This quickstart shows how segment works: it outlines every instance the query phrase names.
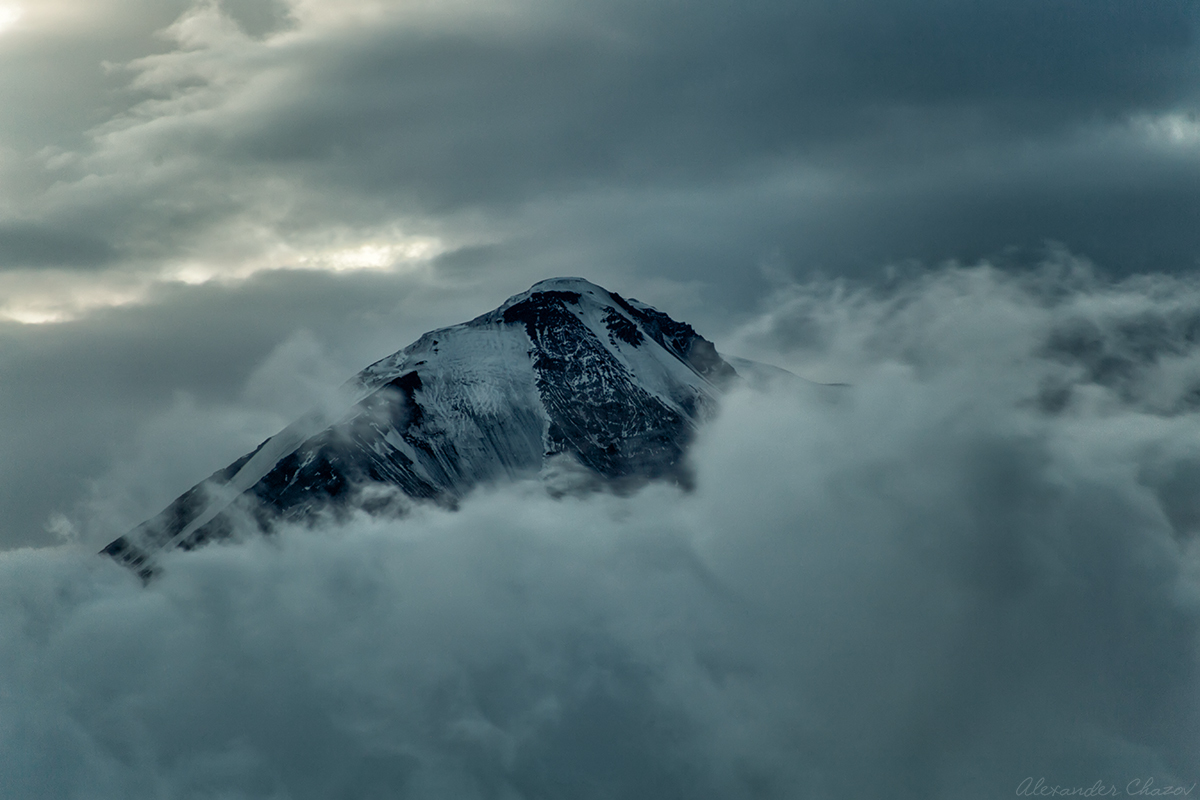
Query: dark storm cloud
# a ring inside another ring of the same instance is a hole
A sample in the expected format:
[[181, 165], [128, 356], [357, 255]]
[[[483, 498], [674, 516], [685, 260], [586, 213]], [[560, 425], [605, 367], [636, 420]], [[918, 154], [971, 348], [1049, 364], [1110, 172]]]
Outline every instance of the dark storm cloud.
[[[570, 248], [597, 263], [613, 252], [630, 270], [701, 280], [735, 291], [739, 282], [725, 275], [772, 257], [788, 270], [869, 274], [888, 261], [973, 261], [1012, 249], [1039, 252], [1047, 241], [1060, 242], [1116, 272], [1190, 269], [1200, 248], [1191, 215], [1200, 204], [1196, 132], [1197, 8], [1186, 2], [838, 3], [712, 2], [690, 4], [617, 2], [410, 9], [387, 6], [368, 22], [331, 22], [303, 6], [235, 4], [198, 4], [169, 31], [166, 50], [109, 73], [132, 82], [129, 91], [109, 94], [108, 121], [92, 129], [93, 146], [42, 155], [58, 182], [35, 206], [47, 226], [107, 241], [139, 268], [194, 257], [236, 263], [268, 251], [275, 240], [298, 246], [347, 230], [368, 238], [400, 220], [408, 229], [526, 241], [533, 257]], [[594, 221], [619, 219], [629, 193], [666, 217], [658, 230], [625, 230]], [[1153, 134], [1165, 116], [1185, 126], [1175, 138]], [[690, 209], [669, 206], [678, 193], [690, 194]]]
[[0, 224], [0, 269], [20, 267], [100, 266], [111, 262], [115, 255], [111, 247], [102, 240], [79, 235], [70, 231], [48, 229], [37, 225]]
[[415, 192], [424, 202], [453, 204], [510, 201], [588, 181], [623, 185], [728, 178], [758, 161], [782, 158], [851, 159], [840, 166], [853, 172], [859, 157], [885, 166], [935, 152], [1025, 137], [1053, 136], [1080, 124], [1173, 107], [1194, 98], [1196, 9], [1189, 3], [1084, 2], [795, 4], [706, 2], [695, 5], [606, 3], [528, 10], [528, 27], [497, 32], [469, 23], [443, 31], [384, 30], [363, 35], [316, 50], [305, 70], [308, 84], [265, 113], [236, 145], [258, 158], [324, 162], [332, 179], [367, 181], [378, 191]]
[[262, 37], [289, 25], [289, 8], [285, 0], [223, 0], [222, 7], [244, 32], [255, 37]]

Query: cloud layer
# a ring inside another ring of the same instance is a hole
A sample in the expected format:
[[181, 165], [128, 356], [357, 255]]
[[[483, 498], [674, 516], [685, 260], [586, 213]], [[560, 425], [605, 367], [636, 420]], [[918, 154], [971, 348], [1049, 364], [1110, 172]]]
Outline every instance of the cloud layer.
[[[154, 281], [238, 279], [265, 269], [351, 267], [364, 246], [401, 271], [439, 257], [446, 275], [502, 270], [518, 285], [572, 270], [564, 257], [614, 276], [646, 275], [706, 283], [745, 303], [763, 287], [745, 279], [763, 259], [775, 259], [793, 273], [873, 274], [888, 261], [973, 261], [1007, 252], [1018, 261], [1038, 258], [1046, 240], [1060, 242], [1116, 273], [1191, 269], [1200, 250], [1191, 221], [1197, 199], [1196, 8], [1183, 0], [1027, 1], [964, 6], [946, 2], [742, 3], [519, 2], [185, 2], [109, 0], [92, 28], [75, 27], [70, 0], [30, 13], [0, 41], [0, 55], [12, 68], [0, 85], [17, 110], [3, 131], [5, 194], [0, 199], [0, 280], [17, 295], [1, 313], [29, 321], [35, 312], [74, 316], [113, 302], [99, 287], [116, 286], [141, 303]], [[98, 271], [105, 276], [93, 291], [64, 296], [65, 275]], [[39, 79], [36, 65], [61, 49], [52, 74]], [[23, 92], [43, 82], [54, 91], [32, 98]]]
[[655, 486], [631, 497], [548, 497], [537, 484], [503, 487], [471, 497], [454, 513], [418, 508], [404, 519], [354, 519], [174, 556], [148, 588], [86, 547], [12, 551], [0, 558], [0, 783], [11, 796], [292, 798], [359, 797], [1010, 797], [1027, 776], [1060, 786], [1190, 785], [1198, 779], [1200, 511], [1191, 490], [1200, 466], [1194, 383], [1200, 286], [1164, 277], [1117, 285], [1065, 268], [1018, 280], [989, 269], [952, 270], [882, 291], [823, 284], [782, 288], [770, 312], [742, 329], [738, 341], [810, 370], [839, 369], [853, 386], [817, 391], [791, 382], [733, 393], [694, 449], [698, 488], [690, 494]]

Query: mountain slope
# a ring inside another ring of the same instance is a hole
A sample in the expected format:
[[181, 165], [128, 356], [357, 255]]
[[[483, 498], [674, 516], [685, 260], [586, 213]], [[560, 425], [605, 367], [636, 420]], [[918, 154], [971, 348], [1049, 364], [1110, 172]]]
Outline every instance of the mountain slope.
[[154, 553], [174, 547], [190, 548], [231, 535], [237, 515], [249, 515], [266, 531], [278, 519], [297, 520], [322, 510], [371, 506], [387, 496], [383, 486], [412, 498], [451, 503], [481, 483], [536, 475], [557, 458], [572, 458], [593, 474], [618, 484], [662, 478], [686, 482], [683, 455], [698, 423], [713, 410], [721, 387], [737, 374], [693, 328], [635, 300], [628, 300], [577, 277], [543, 281], [470, 322], [427, 333], [410, 346], [364, 369], [342, 388], [343, 405], [334, 415], [311, 413], [175, 500], [162, 513], [107, 546], [102, 552], [149, 576]]

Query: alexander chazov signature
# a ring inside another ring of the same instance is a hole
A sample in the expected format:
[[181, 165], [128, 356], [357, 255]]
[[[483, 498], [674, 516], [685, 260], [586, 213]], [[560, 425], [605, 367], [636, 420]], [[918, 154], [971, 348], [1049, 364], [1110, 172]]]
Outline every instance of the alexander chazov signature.
[[1124, 788], [1123, 792], [1114, 784], [1106, 784], [1101, 780], [1089, 787], [1048, 785], [1043, 778], [1035, 779], [1030, 777], [1023, 780], [1019, 785], [1016, 792], [1017, 796], [1032, 797], [1063, 797], [1067, 796], [1086, 797], [1138, 796], [1149, 797], [1190, 796], [1197, 783], [1188, 787], [1172, 785], [1156, 786], [1153, 778], [1131, 780]]

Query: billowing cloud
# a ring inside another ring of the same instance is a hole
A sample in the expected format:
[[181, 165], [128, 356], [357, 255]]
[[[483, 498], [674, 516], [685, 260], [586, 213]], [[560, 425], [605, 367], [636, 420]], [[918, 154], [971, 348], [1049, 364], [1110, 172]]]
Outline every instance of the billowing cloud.
[[[368, 797], [1011, 797], [1026, 777], [1062, 787], [1190, 786], [1198, 777], [1200, 566], [1196, 537], [1200, 515], [1187, 487], [1200, 470], [1200, 433], [1183, 364], [1197, 359], [1197, 289], [1169, 278], [1114, 287], [1081, 272], [1022, 281], [983, 269], [944, 273], [885, 294], [818, 287], [784, 289], [771, 314], [744, 329], [741, 340], [810, 366], [827, 357], [854, 385], [817, 392], [790, 384], [734, 392], [695, 448], [696, 490], [650, 487], [633, 496], [548, 497], [536, 483], [480, 491], [454, 513], [418, 507], [400, 519], [356, 518], [171, 556], [149, 587], [85, 547], [13, 551], [0, 558], [1, 758], [6, 792], [21, 796], [300, 798], [344, 795]], [[315, 360], [299, 342], [277, 362]]]

